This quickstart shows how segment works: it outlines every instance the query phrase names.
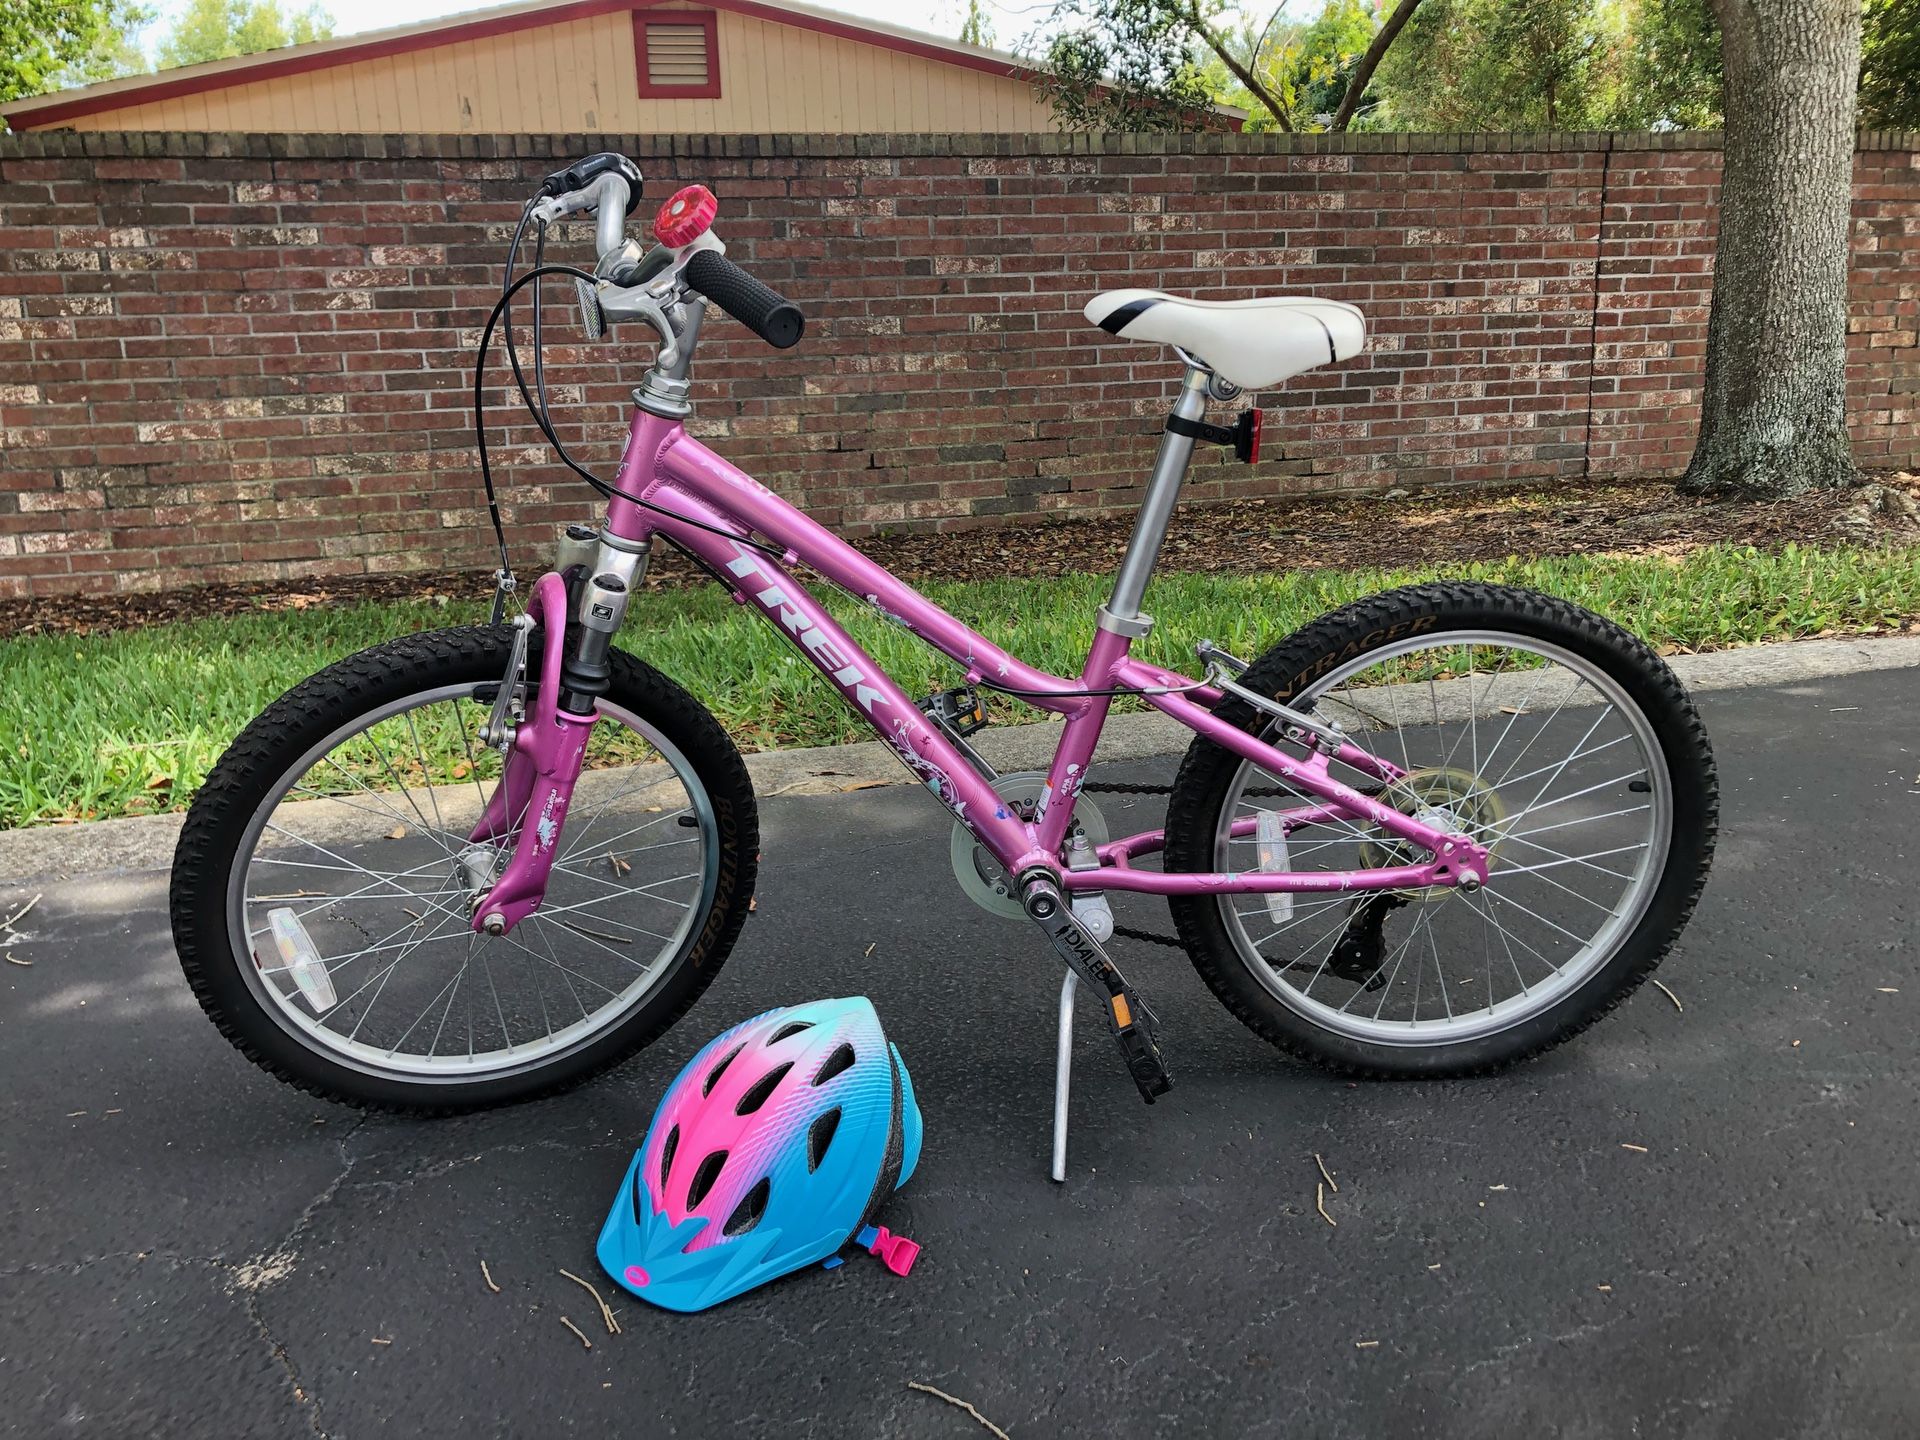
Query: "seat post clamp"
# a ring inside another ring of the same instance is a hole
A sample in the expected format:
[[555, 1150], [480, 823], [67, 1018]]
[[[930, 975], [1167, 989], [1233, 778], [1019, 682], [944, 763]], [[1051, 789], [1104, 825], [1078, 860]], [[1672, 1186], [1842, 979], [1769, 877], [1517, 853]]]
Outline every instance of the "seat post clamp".
[[1257, 409], [1247, 409], [1240, 413], [1235, 424], [1230, 427], [1211, 424], [1204, 421], [1189, 421], [1177, 415], [1169, 416], [1164, 427], [1167, 432], [1193, 439], [1233, 447], [1238, 458], [1245, 463], [1255, 463], [1259, 456], [1263, 414]]

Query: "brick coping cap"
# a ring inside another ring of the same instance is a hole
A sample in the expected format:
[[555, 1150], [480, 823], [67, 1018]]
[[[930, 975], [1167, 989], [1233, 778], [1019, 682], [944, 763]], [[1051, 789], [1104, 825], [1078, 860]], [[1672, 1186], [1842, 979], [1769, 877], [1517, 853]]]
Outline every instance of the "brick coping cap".
[[[669, 135], [566, 134], [404, 135], [128, 131], [0, 133], [0, 160], [39, 158], [129, 158], [550, 160], [610, 149], [638, 157], [783, 158], [1047, 157], [1064, 155], [1309, 154], [1516, 154], [1639, 151], [1719, 151], [1720, 131], [1665, 132], [1411, 133], [1288, 134], [1280, 133], [779, 134]], [[1858, 150], [1920, 152], [1920, 131], [1861, 131]]]

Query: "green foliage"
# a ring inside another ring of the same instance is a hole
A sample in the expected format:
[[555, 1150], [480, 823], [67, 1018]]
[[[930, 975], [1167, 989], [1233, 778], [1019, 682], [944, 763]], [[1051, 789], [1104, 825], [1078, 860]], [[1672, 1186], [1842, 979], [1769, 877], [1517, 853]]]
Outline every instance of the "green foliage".
[[958, 38], [963, 43], [990, 49], [995, 43], [995, 34], [991, 23], [982, 8], [979, 0], [968, 0], [968, 8]]
[[1860, 115], [1861, 124], [1867, 128], [1920, 129], [1920, 5], [1913, 0], [1865, 0]]
[[1605, 128], [1620, 93], [1629, 47], [1627, 8], [1614, 0], [1427, 0], [1415, 14], [1382, 65], [1375, 92], [1383, 96], [1381, 122], [1384, 128], [1430, 131], [1497, 130], [1561, 130]]
[[1723, 88], [1720, 33], [1709, 0], [1641, 0], [1630, 25], [1630, 52], [1620, 96], [1608, 123], [1617, 128], [1717, 129], [1723, 118]]
[[1339, 106], [1359, 61], [1379, 29], [1379, 16], [1372, 0], [1325, 0], [1319, 15], [1306, 24], [1282, 22], [1277, 15], [1263, 28], [1248, 19], [1219, 35], [1224, 48], [1257, 79], [1265, 95], [1255, 93], [1229, 69], [1220, 55], [1210, 53], [1200, 72], [1214, 99], [1248, 111], [1247, 131], [1263, 131], [1283, 128], [1303, 131], [1324, 129]]
[[1194, 55], [1204, 25], [1223, 11], [1221, 0], [1058, 0], [1046, 28], [1030, 37], [1024, 47], [1040, 61], [1034, 83], [1066, 129], [1160, 132], [1204, 128], [1212, 95]]
[[[32, 636], [0, 640], [0, 674], [17, 702], [0, 709], [0, 827], [181, 808], [237, 731], [272, 698], [331, 660], [402, 633], [481, 620], [484, 604], [413, 601], [260, 613], [81, 637]], [[1208, 635], [1238, 654], [1257, 653], [1323, 610], [1389, 586], [1445, 575], [1517, 584], [1554, 593], [1612, 616], [1661, 648], [1708, 649], [1809, 635], [1891, 627], [1920, 616], [1920, 549], [1762, 550], [1712, 544], [1679, 557], [1592, 555], [1386, 571], [1308, 571], [1254, 575], [1168, 573], [1155, 580], [1148, 602], [1160, 625], [1136, 652], [1153, 664], [1190, 665], [1193, 640]], [[687, 685], [748, 747], [771, 748], [865, 738], [858, 720], [780, 636], [714, 586], [638, 595], [621, 643]], [[1077, 674], [1111, 578], [1090, 575], [924, 586], [927, 595], [1013, 652], [1056, 673]], [[910, 694], [954, 683], [953, 668], [905, 633], [845, 597], [827, 596], [829, 607]], [[997, 720], [1033, 719], [1016, 702], [995, 700]]]
[[137, 0], [0, 0], [0, 102], [29, 97], [74, 85], [89, 83], [143, 70], [147, 66], [132, 42], [132, 33], [151, 16]]
[[316, 0], [299, 10], [282, 7], [281, 0], [191, 0], [159, 47], [159, 62], [163, 68], [191, 65], [331, 38], [334, 20]]

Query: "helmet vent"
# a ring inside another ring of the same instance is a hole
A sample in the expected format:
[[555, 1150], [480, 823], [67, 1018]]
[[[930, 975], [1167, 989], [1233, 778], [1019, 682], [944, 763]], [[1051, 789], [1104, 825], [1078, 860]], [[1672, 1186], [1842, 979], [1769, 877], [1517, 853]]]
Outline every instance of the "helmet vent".
[[731, 1238], [752, 1230], [759, 1222], [765, 1213], [770, 1196], [770, 1179], [764, 1176], [738, 1204], [723, 1226], [723, 1236]]
[[680, 1134], [679, 1128], [676, 1124], [670, 1130], [663, 1144], [660, 1166], [660, 1181], [663, 1191], [668, 1181]]
[[720, 1060], [708, 1074], [702, 1085], [702, 1096], [709, 1096], [724, 1072], [746, 1047], [744, 1041]]
[[836, 1133], [841, 1119], [841, 1111], [837, 1106], [819, 1116], [808, 1129], [808, 1166], [810, 1174], [819, 1168]]
[[792, 1061], [776, 1067], [760, 1079], [742, 1095], [736, 1107], [737, 1115], [744, 1116], [754, 1113], [760, 1109], [792, 1068]]
[[715, 1184], [726, 1161], [728, 1152], [721, 1150], [710, 1153], [700, 1164], [693, 1177], [688, 1191], [687, 1206], [689, 1210], [696, 1208], [702, 1203]]
[[854, 1050], [850, 1044], [843, 1043], [830, 1054], [811, 1084], [817, 1087], [822, 1085], [853, 1066], [856, 1058]]
[[765, 1042], [768, 1045], [776, 1044], [813, 1027], [813, 1021], [795, 1021], [784, 1025]]

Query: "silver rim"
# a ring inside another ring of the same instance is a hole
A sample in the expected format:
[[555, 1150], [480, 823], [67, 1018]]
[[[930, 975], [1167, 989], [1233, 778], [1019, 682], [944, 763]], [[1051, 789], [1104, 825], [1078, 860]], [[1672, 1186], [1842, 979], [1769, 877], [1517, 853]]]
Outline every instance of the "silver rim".
[[[1387, 804], [1442, 817], [1496, 848], [1489, 883], [1475, 895], [1451, 889], [1373, 894], [1220, 897], [1221, 916], [1240, 958], [1268, 991], [1306, 1021], [1354, 1040], [1411, 1048], [1463, 1043], [1511, 1029], [1556, 1005], [1606, 964], [1645, 914], [1665, 865], [1673, 824], [1672, 781], [1651, 724], [1618, 683], [1588, 660], [1529, 636], [1481, 629], [1423, 636], [1368, 651], [1304, 689], [1293, 703], [1341, 724], [1356, 745], [1409, 774], [1380, 795]], [[1282, 813], [1315, 801], [1264, 770], [1244, 762], [1233, 776], [1215, 833], [1215, 864], [1221, 869], [1342, 870], [1428, 858], [1366, 822], [1331, 816], [1310, 823], [1260, 824], [1261, 810]], [[1355, 768], [1334, 760], [1330, 773], [1347, 784], [1381, 788]], [[1254, 833], [1233, 836], [1234, 821], [1251, 818]]]
[[[507, 846], [472, 846], [466, 838], [496, 786], [503, 760], [474, 737], [486, 713], [464, 683], [428, 689], [373, 710], [324, 738], [291, 765], [250, 817], [228, 885], [229, 932], [234, 954], [264, 1012], [306, 1048], [363, 1073], [415, 1082], [457, 1084], [521, 1074], [575, 1053], [630, 1017], [682, 958], [717, 889], [719, 841], [710, 800], [685, 755], [650, 723], [615, 703], [602, 702], [543, 908], [504, 937], [472, 932], [468, 900], [484, 867], [504, 864]], [[292, 913], [290, 948], [275, 930], [274, 912]]]

